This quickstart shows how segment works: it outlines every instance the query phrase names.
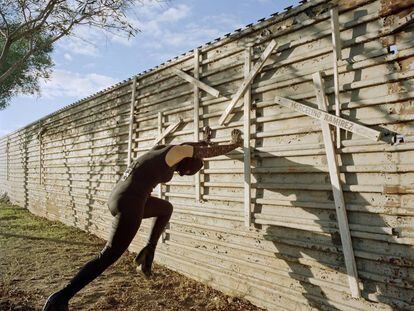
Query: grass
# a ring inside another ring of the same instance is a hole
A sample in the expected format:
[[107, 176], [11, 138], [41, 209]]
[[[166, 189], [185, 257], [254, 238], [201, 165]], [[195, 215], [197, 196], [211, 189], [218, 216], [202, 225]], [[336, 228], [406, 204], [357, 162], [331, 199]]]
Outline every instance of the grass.
[[[50, 293], [62, 287], [78, 270], [83, 264], [97, 254], [105, 244], [103, 240], [84, 232], [57, 222], [53, 222], [33, 215], [26, 210], [0, 201], [0, 310], [41, 310], [43, 303]], [[75, 310], [224, 310], [244, 310], [248, 311], [261, 310], [245, 300], [227, 296], [201, 283], [192, 280], [168, 269], [157, 265], [154, 266], [154, 278], [148, 280], [138, 273], [132, 263], [133, 255], [127, 252], [101, 276], [90, 284], [71, 300], [70, 309]]]

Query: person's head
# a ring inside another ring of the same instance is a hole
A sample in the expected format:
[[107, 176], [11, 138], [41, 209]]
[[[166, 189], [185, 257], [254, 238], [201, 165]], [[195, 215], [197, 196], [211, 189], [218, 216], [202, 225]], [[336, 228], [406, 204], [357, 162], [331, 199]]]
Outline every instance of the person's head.
[[[197, 173], [202, 167], [204, 162], [200, 159], [191, 157], [186, 157], [178, 163], [176, 169], [175, 169], [179, 174], [180, 176], [189, 175], [193, 175]], [[181, 145], [191, 144], [192, 143], [187, 143], [185, 142], [180, 144]]]
[[193, 175], [197, 173], [202, 167], [203, 166], [203, 162], [201, 159], [189, 157], [186, 157], [177, 164], [176, 170], [180, 176], [189, 175]]

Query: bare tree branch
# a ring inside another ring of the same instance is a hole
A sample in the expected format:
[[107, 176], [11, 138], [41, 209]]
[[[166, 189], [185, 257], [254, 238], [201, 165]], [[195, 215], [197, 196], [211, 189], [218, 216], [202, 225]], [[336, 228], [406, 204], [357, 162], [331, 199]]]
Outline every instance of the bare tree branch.
[[[116, 36], [133, 36], [139, 31], [128, 19], [126, 12], [130, 6], [142, 0], [16, 0], [0, 1], [0, 20], [5, 24], [0, 27], [0, 85], [6, 81], [11, 85], [16, 81], [24, 81], [13, 76], [12, 80], [7, 80], [17, 70], [22, 69], [28, 80], [34, 88], [38, 87], [35, 81], [40, 76], [46, 76], [49, 69], [42, 71], [41, 67], [50, 68], [53, 64], [49, 58], [42, 58], [43, 53], [50, 53], [54, 43], [63, 37], [71, 35], [74, 28], [81, 25], [87, 25], [91, 27], [102, 29]], [[5, 96], [11, 96], [14, 92], [0, 88], [0, 110]], [[26, 91], [31, 88], [21, 84], [20, 88]], [[34, 66], [32, 73], [29, 66]], [[33, 65], [37, 61], [37, 65]]]
[[4, 13], [2, 9], [0, 7], [0, 15], [3, 21], [6, 28], [4, 32], [4, 30], [0, 28], [1, 33], [6, 39], [9, 36], [10, 28]]
[[68, 35], [72, 29], [77, 23], [74, 20], [66, 29], [62, 30], [62, 32], [58, 35], [56, 37], [52, 38], [49, 40], [50, 44], [52, 44], [60, 39], [64, 36]]
[[7, 37], [4, 44], [0, 57], [0, 70], [2, 69], [5, 58], [8, 56], [8, 53], [10, 49], [12, 43], [9, 38], [10, 37]]
[[18, 1], [19, 4], [21, 9], [22, 13], [25, 23], [29, 22], [28, 21], [26, 11], [26, 7], [24, 6], [25, 2], [22, 1]]
[[[17, 29], [10, 34], [12, 41], [16, 41], [25, 36], [36, 31], [40, 30], [42, 26], [46, 23], [47, 19], [53, 11], [53, 10], [55, 6], [58, 1], [56, 0], [50, 0], [43, 12], [40, 14], [34, 19], [26, 23], [22, 23]], [[35, 22], [39, 22], [38, 26]], [[27, 29], [25, 30], [23, 32], [23, 29]]]

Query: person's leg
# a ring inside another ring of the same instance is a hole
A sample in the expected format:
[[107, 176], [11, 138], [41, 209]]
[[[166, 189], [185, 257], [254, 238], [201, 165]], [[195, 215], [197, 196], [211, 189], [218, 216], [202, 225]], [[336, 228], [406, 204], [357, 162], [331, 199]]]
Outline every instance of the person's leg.
[[137, 213], [122, 213], [117, 215], [113, 223], [112, 231], [109, 240], [104, 248], [97, 257], [85, 264], [64, 289], [65, 292], [68, 299], [72, 298], [75, 294], [101, 274], [111, 265], [121, 257], [121, 256], [127, 249], [132, 240], [135, 236], [141, 222], [142, 216]]
[[173, 211], [173, 207], [170, 202], [159, 198], [150, 196], [147, 200], [144, 209], [144, 213], [143, 218], [147, 218], [156, 217], [155, 221], [153, 222], [150, 235], [148, 240], [148, 244], [156, 246], [157, 243], [162, 233], [170, 219]]
[[102, 273], [122, 255], [128, 247], [139, 228], [143, 215], [144, 207], [144, 201], [138, 206], [134, 205], [124, 209], [125, 211], [119, 213], [113, 221], [111, 234], [106, 245], [97, 257], [86, 263], [72, 279], [63, 289], [51, 296], [54, 297], [49, 304], [52, 306], [48, 308], [48, 303], [46, 303], [44, 310], [55, 310], [54, 304], [65, 304], [78, 292]]
[[171, 216], [173, 211], [173, 207], [171, 203], [165, 200], [154, 197], [148, 197], [144, 210], [144, 218], [156, 217], [155, 221], [153, 222], [150, 235], [147, 244], [140, 252], [135, 258], [135, 262], [138, 266], [142, 264], [142, 271], [147, 278], [151, 275], [151, 268], [157, 243]]

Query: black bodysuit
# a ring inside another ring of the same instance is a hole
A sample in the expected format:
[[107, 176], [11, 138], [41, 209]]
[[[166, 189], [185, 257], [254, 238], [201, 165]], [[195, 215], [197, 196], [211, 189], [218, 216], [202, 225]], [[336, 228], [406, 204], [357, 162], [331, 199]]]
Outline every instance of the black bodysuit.
[[130, 208], [121, 203], [124, 203], [124, 198], [135, 197], [147, 197], [158, 184], [167, 182], [172, 179], [174, 172], [173, 168], [168, 166], [165, 160], [165, 157], [168, 151], [173, 145], [157, 145], [143, 155], [132, 162], [112, 191], [108, 201], [108, 206], [111, 212], [114, 216], [123, 209]]
[[167, 182], [172, 179], [174, 172], [173, 168], [168, 166], [165, 161], [165, 157], [168, 151], [172, 146], [161, 145], [157, 145], [145, 154], [134, 161], [127, 169], [113, 190], [108, 201], [108, 206], [111, 213], [115, 218], [112, 224], [112, 229], [107, 244], [97, 257], [87, 263], [74, 277], [65, 288], [58, 293], [67, 301], [85, 286], [93, 280], [118, 259], [127, 249], [137, 232], [143, 218], [157, 217], [152, 230], [148, 243], [155, 246], [172, 213], [172, 205], [167, 201], [154, 197], [150, 196], [153, 189], [157, 184]]

